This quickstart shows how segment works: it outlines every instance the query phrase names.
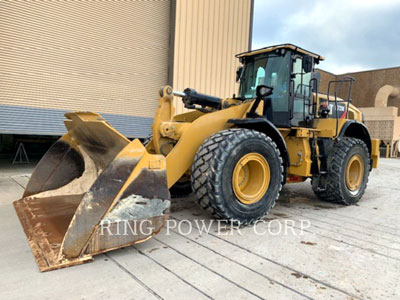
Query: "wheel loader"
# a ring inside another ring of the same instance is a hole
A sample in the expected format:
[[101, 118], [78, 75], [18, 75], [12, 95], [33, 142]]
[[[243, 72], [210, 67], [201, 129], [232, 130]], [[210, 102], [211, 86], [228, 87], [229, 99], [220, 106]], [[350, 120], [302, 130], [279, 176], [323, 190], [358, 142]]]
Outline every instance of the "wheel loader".
[[[249, 225], [264, 217], [275, 204], [283, 185], [311, 179], [311, 187], [321, 200], [348, 205], [356, 204], [364, 194], [371, 169], [378, 165], [379, 140], [371, 140], [361, 112], [351, 104], [352, 78], [330, 82], [326, 95], [318, 91], [318, 73], [313, 69], [324, 57], [291, 44], [284, 44], [238, 54], [241, 65], [237, 70], [238, 94], [225, 99], [199, 93], [189, 88], [180, 93], [167, 85], [159, 91], [158, 106], [152, 127], [152, 138], [144, 145], [137, 139], [131, 141], [117, 131], [98, 114], [90, 112], [67, 113], [65, 124], [68, 131], [49, 150], [35, 168], [22, 198], [13, 203], [41, 272], [91, 261], [94, 255], [148, 240], [160, 231], [168, 218], [171, 199], [169, 190], [175, 188], [184, 191], [192, 190], [199, 205], [214, 217], [243, 225]], [[180, 97], [188, 111], [176, 116], [174, 112], [174, 97]], [[337, 96], [343, 87], [348, 87], [348, 96], [345, 100]]]

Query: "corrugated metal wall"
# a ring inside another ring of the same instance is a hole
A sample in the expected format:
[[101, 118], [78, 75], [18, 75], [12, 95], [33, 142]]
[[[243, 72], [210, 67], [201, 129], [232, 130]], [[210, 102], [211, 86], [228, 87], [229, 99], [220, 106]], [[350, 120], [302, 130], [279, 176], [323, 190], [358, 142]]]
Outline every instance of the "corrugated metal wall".
[[[182, 90], [187, 87], [195, 88], [200, 92], [221, 96], [229, 96], [236, 91], [235, 72], [238, 64], [233, 55], [249, 49], [252, 0], [32, 0], [28, 1], [14, 0], [0, 1], [0, 133], [49, 134], [61, 134], [65, 131], [61, 122], [64, 111], [88, 110], [107, 115], [106, 119], [119, 130], [130, 137], [143, 137], [147, 135], [157, 106], [159, 88], [172, 80], [175, 89]], [[184, 111], [180, 100], [176, 102], [178, 113]], [[173, 40], [174, 47], [168, 47]]]
[[[222, 97], [231, 96], [236, 91], [237, 87], [235, 80], [238, 63], [235, 54], [249, 50], [252, 0], [176, 0], [176, 9], [173, 86], [175, 90], [182, 90], [188, 87], [193, 88], [200, 92]], [[181, 101], [177, 100], [177, 112], [183, 112], [183, 107]]]
[[[194, 88], [200, 92], [222, 97], [229, 96], [236, 92], [237, 86], [235, 80], [238, 63], [235, 54], [249, 50], [252, 4], [252, 0], [176, 0], [175, 38], [173, 80], [173, 86], [175, 90], [182, 90], [188, 87]], [[176, 101], [178, 113], [183, 111], [183, 104], [178, 98]]]
[[[46, 135], [55, 136], [64, 134], [66, 131], [64, 124], [65, 119], [64, 114], [70, 110], [61, 110], [49, 108], [39, 108], [23, 106], [9, 105], [0, 105], [0, 132], [6, 134], [23, 134]], [[122, 134], [130, 138], [137, 137], [141, 138], [148, 137], [151, 133], [151, 126], [154, 118], [141, 117], [130, 115], [113, 114], [107, 113], [102, 113], [102, 116], [117, 130]]]
[[[56, 1], [36, 0], [29, 1], [7, 0], [0, 3], [0, 106], [22, 106], [30, 108], [44, 108], [45, 115], [40, 114], [30, 122], [39, 122], [41, 127], [46, 126], [45, 120], [53, 118], [52, 112], [57, 113], [66, 110], [85, 110], [118, 115], [130, 115], [149, 119], [153, 117], [157, 104], [159, 87], [167, 83], [168, 79], [170, 30], [170, 0], [60, 0]], [[21, 111], [16, 109], [8, 111], [17, 115], [9, 116], [15, 122], [22, 117], [16, 114]], [[10, 122], [3, 119], [0, 122], [0, 132], [4, 132], [4, 127]], [[40, 134], [27, 127], [24, 133]], [[52, 126], [50, 120], [47, 125]]]

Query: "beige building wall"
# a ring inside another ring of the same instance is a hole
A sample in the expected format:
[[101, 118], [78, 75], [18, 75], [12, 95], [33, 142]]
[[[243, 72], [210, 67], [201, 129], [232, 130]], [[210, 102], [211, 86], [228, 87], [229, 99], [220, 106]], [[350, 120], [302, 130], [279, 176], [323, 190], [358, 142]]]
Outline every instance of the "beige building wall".
[[[249, 50], [253, 0], [140, 0], [118, 1], [111, 0], [93, 1], [30, 1], [8, 0], [0, 4], [0, 134], [62, 135], [66, 131], [63, 123], [65, 111], [91, 111], [99, 113], [120, 132], [130, 137], [145, 137], [150, 134], [152, 121], [157, 107], [159, 87], [171, 83], [178, 91], [190, 86], [201, 92], [223, 97], [232, 95], [236, 91], [235, 72], [238, 64], [235, 54]], [[182, 102], [179, 98], [177, 112], [183, 112]]]
[[[327, 92], [327, 88], [329, 80], [338, 80], [342, 79], [346, 76], [350, 76], [356, 78], [353, 86], [352, 95], [353, 104], [358, 107], [370, 107], [374, 106], [375, 97], [380, 88], [385, 85], [390, 85], [400, 87], [400, 67], [391, 68], [374, 70], [336, 75], [323, 70], [319, 70], [321, 74], [320, 90], [323, 92]], [[399, 97], [390, 97], [388, 101], [388, 106], [393, 106], [398, 107], [400, 112], [400, 101]], [[343, 88], [339, 94], [339, 97], [347, 97], [347, 88]], [[329, 93], [333, 94], [333, 90]]]
[[[320, 72], [321, 78], [319, 87], [319, 91], [326, 93], [328, 89], [328, 83], [331, 81], [335, 81], [336, 79], [336, 75], [332, 73], [328, 72], [324, 70], [320, 69], [317, 68], [316, 71]], [[333, 93], [332, 91], [331, 94]], [[333, 88], [332, 86], [331, 88]]]
[[[175, 41], [173, 59], [173, 86], [175, 90], [183, 90], [188, 87], [195, 89], [199, 92], [221, 97], [232, 96], [236, 91], [237, 87], [235, 80], [238, 61], [235, 57], [236, 54], [249, 50], [251, 41], [252, 11], [252, 0], [176, 0], [175, 19]], [[176, 98], [177, 113], [183, 112], [184, 108], [181, 100]]]
[[90, 1], [19, 1], [12, 0], [3, 2], [0, 6], [0, 85], [0, 104], [68, 110], [87, 110], [104, 113], [153, 117], [156, 106], [159, 86], [167, 84], [170, 34], [170, 0]]

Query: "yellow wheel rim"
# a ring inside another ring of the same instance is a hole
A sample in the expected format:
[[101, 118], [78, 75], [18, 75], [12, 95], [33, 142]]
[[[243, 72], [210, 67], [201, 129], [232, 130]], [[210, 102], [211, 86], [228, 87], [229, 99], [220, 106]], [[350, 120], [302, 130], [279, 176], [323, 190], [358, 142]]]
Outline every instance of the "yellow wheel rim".
[[362, 158], [360, 155], [356, 154], [356, 155], [352, 156], [349, 161], [346, 168], [346, 184], [349, 190], [354, 191], [358, 190], [362, 183], [364, 174], [364, 163]]
[[232, 183], [234, 192], [239, 201], [245, 204], [252, 204], [258, 202], [265, 194], [268, 188], [270, 181], [270, 168], [266, 159], [261, 155], [257, 153], [248, 153], [239, 160], [235, 166], [232, 178]]

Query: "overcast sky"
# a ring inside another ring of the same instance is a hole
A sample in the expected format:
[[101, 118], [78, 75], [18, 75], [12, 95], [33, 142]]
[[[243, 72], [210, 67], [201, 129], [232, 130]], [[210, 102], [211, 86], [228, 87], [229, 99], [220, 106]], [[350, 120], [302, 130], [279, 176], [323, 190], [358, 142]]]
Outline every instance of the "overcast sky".
[[380, 68], [400, 66], [400, 0], [267, 0], [255, 0], [252, 49], [256, 49], [267, 46], [289, 42], [326, 57], [326, 61], [320, 63], [318, 67], [336, 74]]

